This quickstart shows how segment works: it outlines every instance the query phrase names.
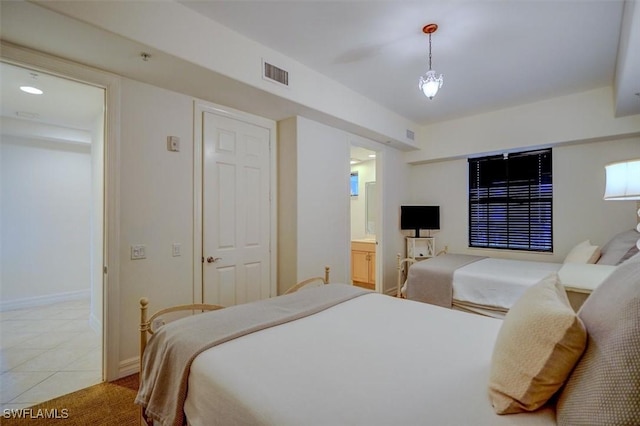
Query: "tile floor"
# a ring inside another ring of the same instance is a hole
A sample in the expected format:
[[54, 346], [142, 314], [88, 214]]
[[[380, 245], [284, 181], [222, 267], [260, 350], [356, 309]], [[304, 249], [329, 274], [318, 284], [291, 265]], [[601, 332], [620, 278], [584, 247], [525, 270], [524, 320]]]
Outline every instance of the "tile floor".
[[88, 300], [76, 300], [33, 308], [0, 312], [0, 410], [24, 408], [101, 382], [101, 336], [90, 327], [89, 322], [90, 309]]

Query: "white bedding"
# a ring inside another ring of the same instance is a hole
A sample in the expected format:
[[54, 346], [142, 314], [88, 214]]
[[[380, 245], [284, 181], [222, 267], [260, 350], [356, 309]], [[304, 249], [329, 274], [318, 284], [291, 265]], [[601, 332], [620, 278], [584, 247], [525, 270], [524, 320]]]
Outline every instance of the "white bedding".
[[494, 414], [486, 394], [492, 348], [502, 321], [373, 293], [348, 301], [311, 316], [247, 335], [205, 351], [196, 358], [191, 367], [185, 411], [190, 425], [235, 424], [307, 425], [361, 424], [374, 425], [408, 424], [459, 425], [530, 425], [555, 424], [555, 414], [550, 407], [536, 413], [500, 416]]
[[491, 258], [486, 258], [461, 267], [454, 272], [453, 279], [453, 299], [464, 302], [509, 309], [527, 288], [537, 283], [553, 272], [558, 272], [562, 264], [553, 263]]
[[608, 265], [591, 264], [567, 263], [562, 265], [558, 273], [560, 281], [567, 289], [579, 292], [591, 292], [607, 278], [616, 268], [616, 266]]

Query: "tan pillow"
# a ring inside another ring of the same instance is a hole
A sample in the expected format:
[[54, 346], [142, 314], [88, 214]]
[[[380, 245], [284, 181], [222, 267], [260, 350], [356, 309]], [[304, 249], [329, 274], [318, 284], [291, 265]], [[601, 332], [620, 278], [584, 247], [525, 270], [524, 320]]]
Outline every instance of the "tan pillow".
[[499, 414], [515, 413], [535, 410], [544, 405], [562, 385], [585, 349], [587, 334], [584, 326], [571, 307], [563, 287], [555, 273], [529, 288], [507, 313], [495, 343], [492, 359], [489, 386], [489, 394], [494, 411]]
[[596, 263], [600, 257], [601, 253], [600, 248], [591, 244], [589, 240], [585, 240], [574, 247], [572, 249], [566, 257], [563, 263]]

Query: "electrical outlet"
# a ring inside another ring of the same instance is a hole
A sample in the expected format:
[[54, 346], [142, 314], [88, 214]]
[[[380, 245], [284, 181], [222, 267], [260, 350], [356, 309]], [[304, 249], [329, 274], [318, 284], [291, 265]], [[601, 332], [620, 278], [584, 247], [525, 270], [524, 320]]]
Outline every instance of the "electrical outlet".
[[132, 245], [131, 248], [131, 259], [133, 260], [146, 259], [146, 246], [144, 245]]

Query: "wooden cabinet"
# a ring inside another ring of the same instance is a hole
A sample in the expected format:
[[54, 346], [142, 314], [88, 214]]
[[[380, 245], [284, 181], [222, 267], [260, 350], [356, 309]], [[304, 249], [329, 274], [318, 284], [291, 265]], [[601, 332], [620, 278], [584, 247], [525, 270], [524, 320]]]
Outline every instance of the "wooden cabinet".
[[375, 256], [376, 246], [375, 242], [359, 242], [353, 241], [351, 244], [351, 262], [352, 280], [353, 284], [365, 288], [375, 290]]

